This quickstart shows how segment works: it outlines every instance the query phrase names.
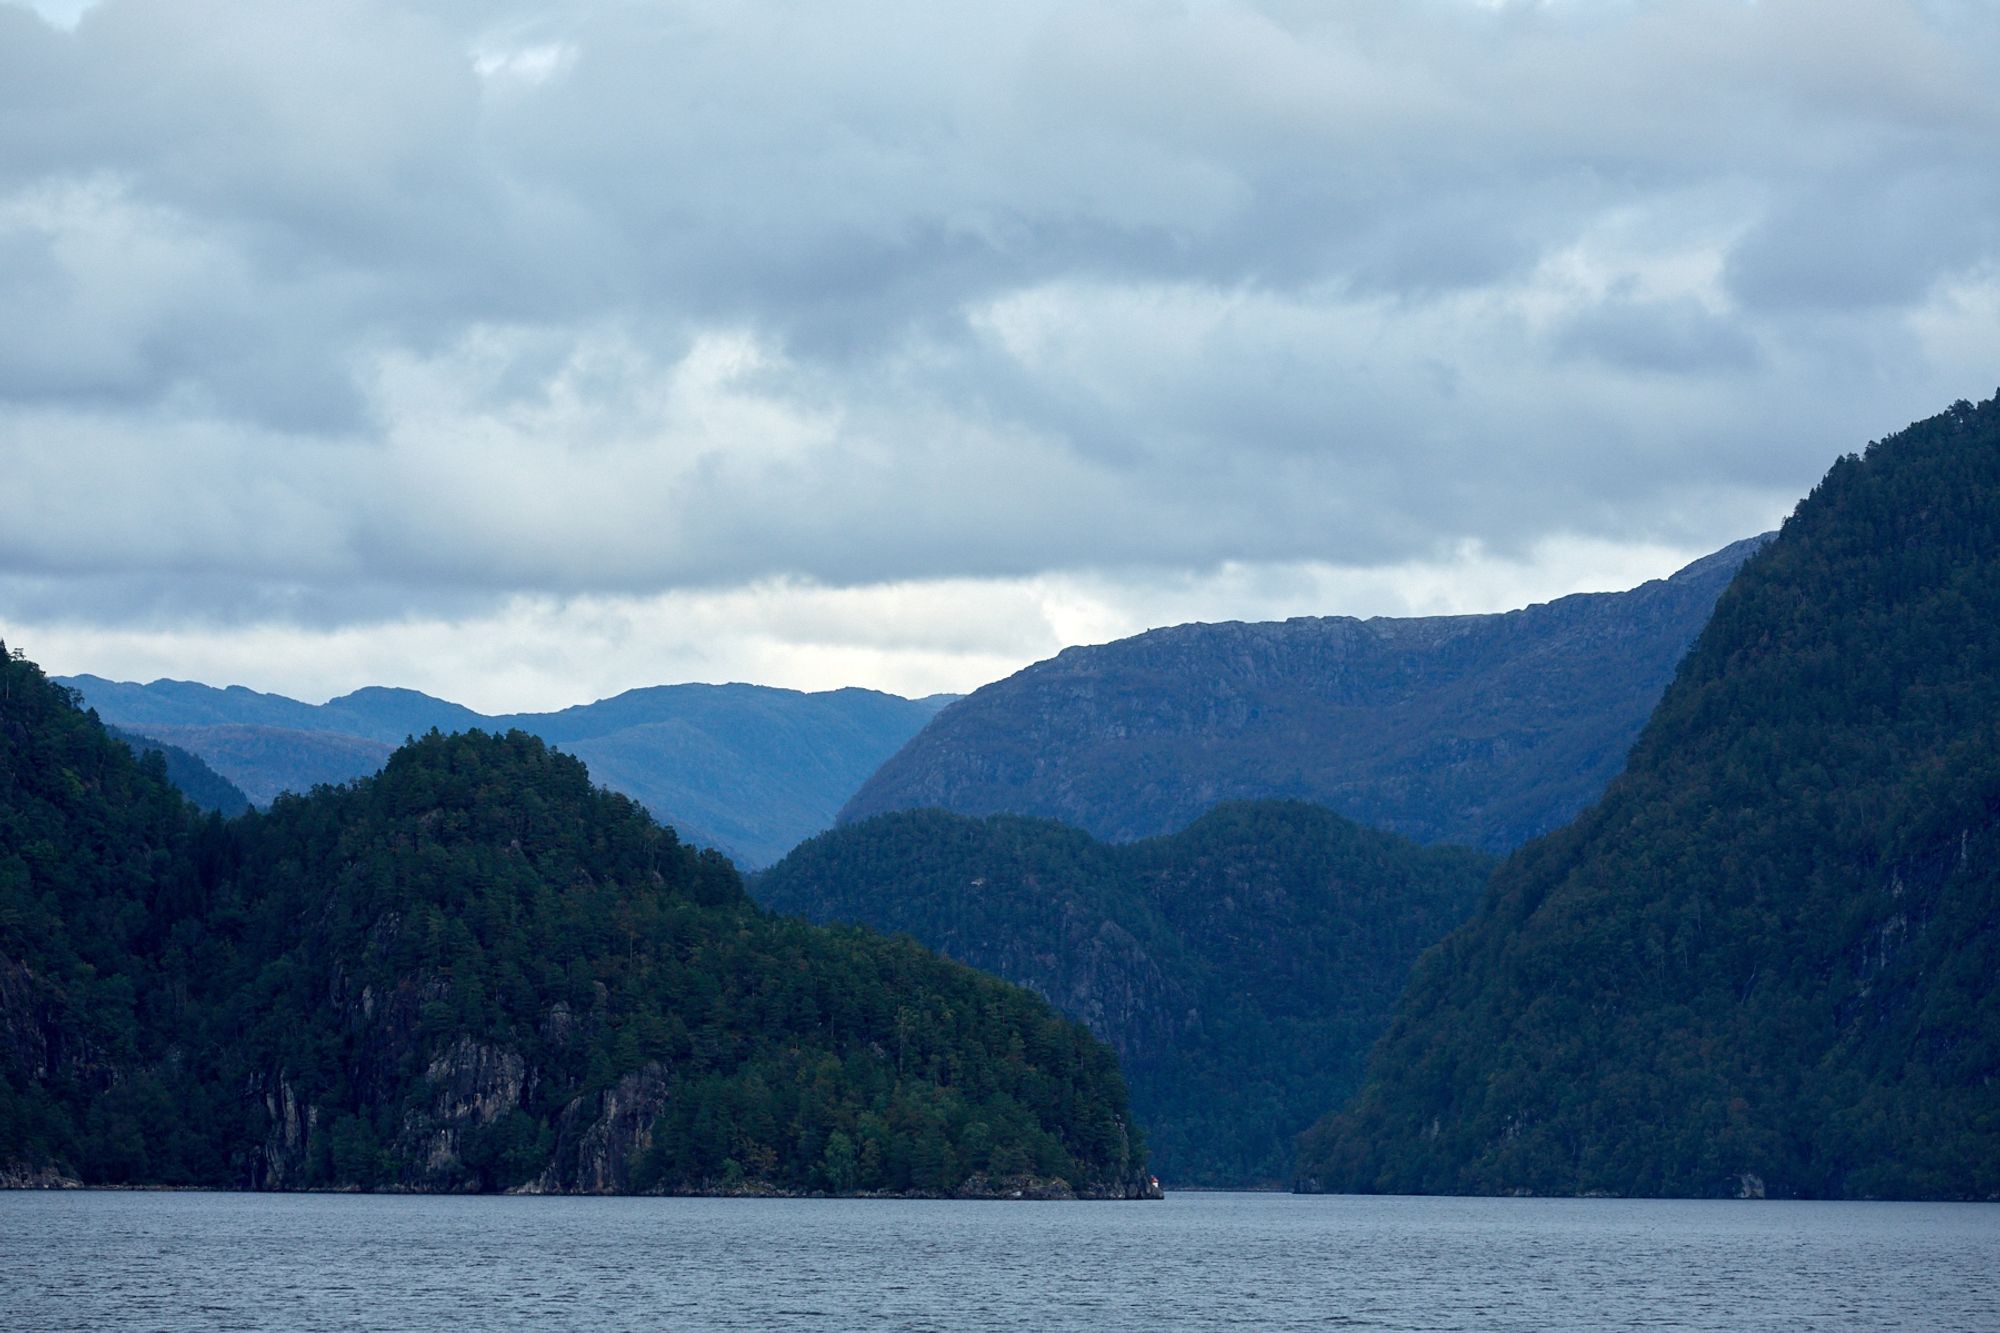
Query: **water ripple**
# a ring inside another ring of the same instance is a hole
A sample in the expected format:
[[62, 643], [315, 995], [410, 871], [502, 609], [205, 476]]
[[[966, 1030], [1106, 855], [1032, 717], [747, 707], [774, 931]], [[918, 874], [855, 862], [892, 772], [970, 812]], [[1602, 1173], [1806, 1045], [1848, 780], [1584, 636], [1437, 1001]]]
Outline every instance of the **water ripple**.
[[1183, 1193], [1161, 1205], [96, 1193], [0, 1193], [0, 1327], [30, 1329], [590, 1328], [996, 1330], [1255, 1327], [1261, 1329], [1992, 1329], [2000, 1326], [2000, 1207], [1969, 1205], [1418, 1199]]

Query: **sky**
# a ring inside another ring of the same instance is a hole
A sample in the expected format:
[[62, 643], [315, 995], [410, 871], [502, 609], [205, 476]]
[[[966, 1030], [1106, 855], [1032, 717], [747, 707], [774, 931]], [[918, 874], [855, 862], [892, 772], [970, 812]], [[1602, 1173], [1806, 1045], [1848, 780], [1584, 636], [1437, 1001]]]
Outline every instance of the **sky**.
[[1010, 0], [1010, 4], [597, 0], [48, 0], [0, 5], [0, 637], [53, 672], [246, 684], [315, 701], [367, 684], [407, 685], [491, 711], [549, 708], [683, 679], [963, 692], [1064, 648], [1182, 621], [1503, 610], [1575, 591], [1630, 587], [1780, 521], [1837, 456], [2000, 383], [2000, 11], [1986, 0]]

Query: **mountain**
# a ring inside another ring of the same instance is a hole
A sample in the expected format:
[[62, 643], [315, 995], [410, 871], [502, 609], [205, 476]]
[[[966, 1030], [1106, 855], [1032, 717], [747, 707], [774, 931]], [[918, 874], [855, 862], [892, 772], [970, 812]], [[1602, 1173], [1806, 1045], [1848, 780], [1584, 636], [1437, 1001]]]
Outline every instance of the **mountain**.
[[306, 792], [316, 785], [344, 782], [377, 770], [395, 745], [429, 731], [524, 730], [584, 759], [598, 781], [639, 801], [688, 840], [721, 849], [750, 866], [766, 865], [808, 835], [829, 826], [845, 798], [952, 696], [912, 700], [857, 688], [813, 693], [746, 685], [678, 685], [631, 690], [615, 697], [550, 713], [490, 716], [413, 690], [368, 687], [317, 705], [234, 686], [222, 689], [189, 682], [161, 680], [142, 685], [83, 675], [61, 678], [109, 723], [158, 738], [197, 754], [264, 806], [281, 791]]
[[135, 756], [30, 663], [0, 651], [0, 1182], [559, 1192], [867, 1191], [1125, 1197], [1143, 1192], [1143, 1156], [1112, 1052], [1035, 996], [898, 940], [767, 916], [751, 905], [726, 859], [687, 847], [629, 800], [593, 786], [582, 764], [522, 732], [431, 734], [396, 751], [380, 774], [225, 821], [198, 815], [167, 782], [159, 753]]
[[1190, 624], [1095, 647], [1073, 648], [975, 692], [944, 710], [868, 780], [839, 813], [845, 823], [892, 810], [937, 807], [968, 814], [1011, 813], [1055, 818], [1117, 842], [1171, 832], [1222, 800], [1276, 797], [1306, 800], [1423, 842], [1453, 842], [1502, 852], [1565, 823], [1603, 791], [1736, 567], [1767, 538], [1736, 543], [1665, 579], [1622, 593], [1582, 594], [1504, 614], [1405, 619], [1300, 618], [1278, 623]]
[[252, 805], [246, 794], [215, 771], [198, 756], [177, 746], [114, 727], [106, 727], [107, 733], [139, 754], [151, 751], [159, 753], [164, 763], [167, 780], [200, 808], [218, 813], [227, 818], [246, 812]]
[[317, 786], [341, 784], [378, 771], [394, 748], [385, 742], [341, 733], [245, 724], [190, 725], [152, 725], [148, 736], [192, 753], [215, 770], [232, 775], [251, 804], [268, 806], [281, 792], [308, 792]]
[[1302, 1186], [1345, 1191], [2000, 1198], [2000, 398], [1954, 408], [1838, 461], [1768, 547], [1744, 566], [1636, 744], [1626, 773], [1573, 825], [1520, 851], [1501, 868], [1477, 917], [1423, 959], [1353, 1105], [1314, 1129], [1301, 1149]]
[[752, 882], [752, 893], [770, 909], [907, 933], [954, 958], [1034, 989], [1108, 1041], [1119, 1053], [1160, 1174], [1176, 1184], [1242, 1186], [1288, 1180], [1293, 1138], [1328, 1106], [1358, 1087], [1365, 1051], [1382, 1030], [1416, 956], [1471, 913], [1492, 863], [1464, 848], [1424, 848], [1297, 802], [1224, 804], [1177, 835], [1132, 844], [1110, 845], [1052, 821], [1000, 816], [977, 819], [933, 810], [880, 816], [814, 837]]

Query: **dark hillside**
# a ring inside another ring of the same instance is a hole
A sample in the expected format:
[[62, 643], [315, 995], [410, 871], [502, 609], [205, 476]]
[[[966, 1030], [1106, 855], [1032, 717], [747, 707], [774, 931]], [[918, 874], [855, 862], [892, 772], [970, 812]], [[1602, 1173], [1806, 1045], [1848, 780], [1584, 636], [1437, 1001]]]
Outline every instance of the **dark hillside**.
[[200, 818], [169, 784], [157, 753], [138, 759], [29, 662], [0, 659], [0, 1180], [567, 1192], [809, 1190], [977, 1194], [1005, 1189], [1129, 1196], [1145, 1161], [1112, 1052], [1032, 995], [900, 941], [768, 917], [751, 905], [726, 859], [688, 847], [627, 799], [593, 787], [581, 763], [522, 733], [430, 735], [396, 752], [381, 774], [225, 822]]
[[1626, 774], [1573, 826], [1523, 849], [1503, 867], [1479, 916], [1423, 960], [1354, 1106], [1316, 1129], [1301, 1152], [1306, 1185], [1330, 1190], [2000, 1198], [2000, 399], [1953, 409], [1838, 461], [1769, 546], [1743, 568], [1634, 749]]
[[1287, 1180], [1293, 1138], [1327, 1105], [1358, 1086], [1363, 1053], [1382, 1030], [1413, 959], [1470, 912], [1492, 863], [1478, 852], [1417, 846], [1298, 802], [1223, 805], [1176, 836], [1113, 846], [1051, 821], [996, 816], [981, 820], [931, 810], [882, 816], [814, 838], [756, 880], [753, 891], [772, 908], [910, 933], [951, 956], [1036, 990], [1117, 1048], [1162, 1176], [1171, 1183], [1238, 1186]]

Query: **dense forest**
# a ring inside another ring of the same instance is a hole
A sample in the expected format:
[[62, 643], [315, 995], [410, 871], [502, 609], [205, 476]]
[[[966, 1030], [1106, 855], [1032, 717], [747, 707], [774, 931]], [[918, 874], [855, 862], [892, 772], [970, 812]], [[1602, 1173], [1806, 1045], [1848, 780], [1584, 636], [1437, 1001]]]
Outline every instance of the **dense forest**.
[[1172, 833], [1223, 800], [1296, 799], [1425, 843], [1453, 843], [1503, 853], [1563, 825], [1602, 794], [1734, 571], [1764, 539], [1752, 537], [1629, 592], [1581, 594], [1503, 614], [1408, 618], [1301, 617], [1279, 623], [1184, 624], [1104, 645], [1072, 648], [980, 689], [944, 710], [866, 781], [840, 812], [844, 823], [895, 810], [941, 808], [971, 815], [1003, 813], [1053, 818], [1117, 842]]
[[31, 663], [0, 651], [0, 1177], [15, 1182], [537, 1191], [790, 1191], [1129, 1195], [1146, 1162], [1112, 1051], [1037, 997], [899, 940], [768, 916], [751, 904], [727, 860], [686, 846], [631, 801], [592, 786], [581, 763], [522, 733], [429, 735], [397, 751], [380, 776], [279, 801], [232, 821], [200, 813], [169, 785], [157, 750], [136, 756]]
[[1299, 802], [1225, 804], [1177, 835], [1116, 846], [1052, 821], [1001, 816], [978, 819], [931, 810], [881, 816], [814, 838], [752, 882], [752, 894], [774, 909], [905, 932], [955, 958], [1036, 990], [1114, 1045], [1123, 1063], [1137, 1116], [1147, 1125], [1156, 1167], [1170, 1184], [1241, 1186], [1288, 1181], [1293, 1139], [1327, 1107], [1358, 1087], [1365, 1051], [1383, 1029], [1415, 957], [1471, 913], [1493, 862], [1483, 854], [1456, 848], [1424, 848]]
[[1636, 746], [1626, 773], [1582, 820], [1509, 859], [1475, 920], [1423, 958], [1355, 1104], [1314, 1129], [1302, 1150], [1302, 1186], [1324, 1190], [2000, 1198], [2000, 664], [2000, 398], [1953, 409], [1838, 461], [1767, 548], [1742, 568]]

